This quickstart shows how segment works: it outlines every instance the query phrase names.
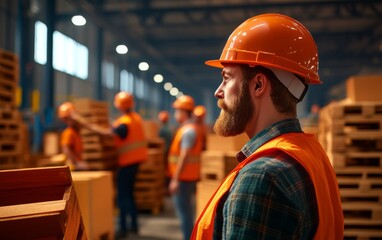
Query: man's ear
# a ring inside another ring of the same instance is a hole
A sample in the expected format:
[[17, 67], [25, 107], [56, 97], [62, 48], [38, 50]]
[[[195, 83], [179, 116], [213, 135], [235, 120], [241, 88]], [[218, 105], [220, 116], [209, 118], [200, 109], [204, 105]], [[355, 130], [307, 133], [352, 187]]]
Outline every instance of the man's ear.
[[254, 82], [254, 90], [255, 96], [259, 96], [264, 92], [267, 85], [267, 80], [266, 76], [262, 73], [257, 73], [253, 80]]

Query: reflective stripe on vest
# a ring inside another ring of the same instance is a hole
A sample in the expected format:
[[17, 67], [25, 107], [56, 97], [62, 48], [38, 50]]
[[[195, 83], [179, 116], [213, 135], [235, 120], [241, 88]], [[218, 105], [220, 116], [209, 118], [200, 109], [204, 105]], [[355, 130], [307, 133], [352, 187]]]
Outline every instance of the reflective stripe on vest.
[[291, 156], [303, 166], [309, 174], [315, 189], [318, 208], [319, 224], [314, 239], [319, 240], [326, 240], [343, 239], [344, 225], [343, 215], [337, 180], [333, 169], [324, 151], [319, 143], [315, 140], [314, 136], [302, 133], [291, 133], [284, 134], [266, 143], [253, 153], [252, 155], [236, 166], [236, 168], [228, 174], [219, 187], [208, 202], [195, 224], [192, 235], [191, 240], [208, 240], [213, 239], [214, 223], [217, 206], [221, 198], [231, 187], [238, 173], [244, 166], [266, 154], [272, 154], [275, 150], [280, 150]]
[[122, 154], [133, 150], [141, 147], [145, 147], [147, 144], [147, 142], [145, 141], [141, 141], [139, 142], [135, 142], [128, 144], [122, 146], [117, 149], [117, 153], [120, 154]]

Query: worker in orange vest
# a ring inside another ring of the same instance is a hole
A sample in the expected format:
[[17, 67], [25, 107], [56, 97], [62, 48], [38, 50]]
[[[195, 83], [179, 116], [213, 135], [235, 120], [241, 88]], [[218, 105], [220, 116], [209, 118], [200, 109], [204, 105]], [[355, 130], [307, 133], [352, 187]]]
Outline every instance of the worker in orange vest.
[[[117, 199], [119, 210], [119, 230], [117, 233], [117, 238], [122, 238], [127, 236], [128, 231], [134, 234], [138, 234], [139, 229], [138, 222], [138, 213], [134, 195], [134, 185], [136, 181], [136, 177], [140, 164], [148, 159], [148, 151], [147, 142], [144, 134], [143, 125], [143, 121], [140, 115], [133, 110], [134, 106], [134, 100], [133, 95], [127, 92], [120, 92], [115, 95], [114, 102], [114, 106], [120, 111], [121, 115], [113, 124], [110, 128], [105, 128], [105, 127], [93, 124], [88, 124], [87, 127], [94, 131], [104, 135], [114, 136], [118, 156], [117, 167], [118, 165], [117, 176]], [[128, 229], [126, 218], [129, 213], [130, 217], [130, 226]]]
[[194, 109], [194, 98], [184, 95], [175, 100], [173, 104], [175, 111], [174, 115], [176, 120], [180, 125], [174, 137], [169, 151], [168, 164], [168, 173], [170, 178], [169, 191], [175, 206], [176, 212], [181, 222], [181, 227], [184, 239], [189, 239], [191, 234], [194, 223], [195, 204], [194, 199], [196, 187], [196, 183], [200, 177], [200, 156], [202, 149], [202, 141], [200, 132], [198, 127], [194, 122], [192, 118], [192, 113]]
[[207, 135], [208, 131], [207, 127], [205, 123], [205, 119], [207, 111], [205, 107], [201, 105], [199, 105], [195, 107], [193, 113], [195, 120], [195, 122], [200, 129], [200, 133], [201, 131], [203, 141], [202, 148], [203, 151], [206, 150], [207, 146]]
[[205, 62], [210, 66], [221, 68], [222, 81], [215, 93], [221, 112], [214, 126], [215, 133], [224, 136], [234, 136], [245, 132], [250, 139], [237, 155], [238, 166], [228, 174], [206, 205], [195, 225], [191, 239], [205, 240], [216, 239], [303, 239], [336, 240], [343, 239], [344, 223], [342, 208], [336, 176], [325, 152], [314, 136], [303, 132], [296, 114], [296, 105], [303, 99], [309, 84], [321, 84], [318, 72], [318, 51], [314, 40], [308, 30], [299, 22], [287, 16], [279, 14], [264, 14], [250, 18], [237, 27], [230, 36], [219, 59]]
[[65, 154], [67, 163], [71, 170], [85, 170], [89, 168], [86, 162], [82, 160], [82, 150], [83, 150], [81, 137], [80, 132], [81, 125], [75, 120], [71, 116], [72, 113], [76, 111], [73, 104], [69, 102], [64, 102], [59, 106], [58, 111], [58, 116], [60, 120], [64, 122], [67, 126], [61, 134], [60, 141], [60, 145], [63, 153]]

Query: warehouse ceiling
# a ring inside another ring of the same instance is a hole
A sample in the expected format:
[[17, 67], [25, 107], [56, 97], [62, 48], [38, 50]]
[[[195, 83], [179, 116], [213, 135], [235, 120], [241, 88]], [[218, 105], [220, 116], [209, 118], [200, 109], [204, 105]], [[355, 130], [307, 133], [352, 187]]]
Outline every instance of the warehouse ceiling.
[[[256, 1], [240, 0], [134, 0], [127, 1], [118, 0], [65, 0], [71, 5], [102, 28], [111, 33], [116, 38], [107, 43], [114, 49], [117, 43], [126, 42], [129, 48], [129, 62], [145, 60], [150, 63], [152, 72], [160, 72], [170, 81], [176, 82], [184, 88], [184, 92], [199, 90], [203, 88], [214, 90], [220, 82], [219, 70], [210, 68], [204, 65], [205, 60], [218, 58], [229, 35], [244, 20], [255, 15], [271, 12], [286, 14], [300, 21], [310, 30], [318, 45], [320, 60], [320, 74], [324, 84], [316, 88], [312, 98], [335, 97], [335, 90], [327, 91], [331, 87], [339, 84], [352, 75], [367, 73], [382, 73], [382, 0], [339, 0], [335, 1], [319, 0], [314, 1], [298, 0], [260, 0]], [[326, 91], [326, 95], [321, 92]]]

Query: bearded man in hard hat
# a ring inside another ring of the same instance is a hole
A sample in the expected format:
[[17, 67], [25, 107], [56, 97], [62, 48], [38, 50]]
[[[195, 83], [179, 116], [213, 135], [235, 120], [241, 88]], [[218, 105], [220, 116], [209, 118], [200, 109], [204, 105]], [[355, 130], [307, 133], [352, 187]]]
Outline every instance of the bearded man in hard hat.
[[191, 234], [194, 223], [195, 207], [195, 197], [196, 183], [200, 177], [200, 156], [202, 149], [202, 139], [197, 126], [192, 119], [192, 114], [195, 105], [192, 97], [184, 95], [175, 100], [173, 104], [175, 111], [174, 115], [176, 120], [180, 125], [174, 137], [169, 151], [168, 164], [168, 173], [170, 178], [169, 191], [175, 206], [176, 212], [181, 221], [181, 226], [184, 239], [189, 239]]
[[250, 139], [237, 155], [238, 165], [223, 181], [208, 203], [195, 225], [191, 239], [209, 240], [216, 239], [343, 239], [344, 223], [340, 197], [336, 176], [325, 152], [314, 136], [303, 132], [296, 116], [296, 106], [303, 98], [310, 84], [321, 84], [318, 73], [318, 51], [314, 40], [308, 30], [299, 22], [287, 16], [279, 14], [263, 14], [248, 19], [235, 29], [228, 39], [219, 60], [206, 61], [206, 65], [221, 68], [222, 81], [215, 93], [221, 111], [213, 129], [222, 136], [234, 136], [245, 132]]
[[[115, 95], [114, 102], [114, 106], [120, 111], [121, 115], [110, 128], [107, 128], [92, 124], [86, 126], [90, 129], [104, 135], [114, 136], [116, 146], [118, 155], [117, 166], [117, 201], [119, 209], [119, 230], [117, 234], [118, 238], [127, 236], [127, 232], [130, 231], [131, 233], [138, 234], [139, 229], [138, 222], [138, 213], [134, 195], [134, 186], [136, 179], [136, 177], [140, 164], [148, 159], [148, 151], [147, 142], [145, 138], [143, 127], [143, 121], [140, 115], [134, 111], [134, 100], [133, 95], [127, 92], [120, 92]], [[130, 225], [128, 229], [126, 219], [127, 215], [130, 215]], [[80, 121], [84, 121], [84, 119], [77, 119]]]
[[69, 102], [64, 102], [59, 106], [57, 114], [60, 120], [64, 122], [67, 126], [61, 134], [60, 143], [63, 154], [65, 154], [67, 163], [71, 170], [85, 170], [89, 168], [85, 161], [82, 160], [82, 142], [80, 132], [80, 124], [71, 117], [73, 112], [76, 112], [73, 104]]

